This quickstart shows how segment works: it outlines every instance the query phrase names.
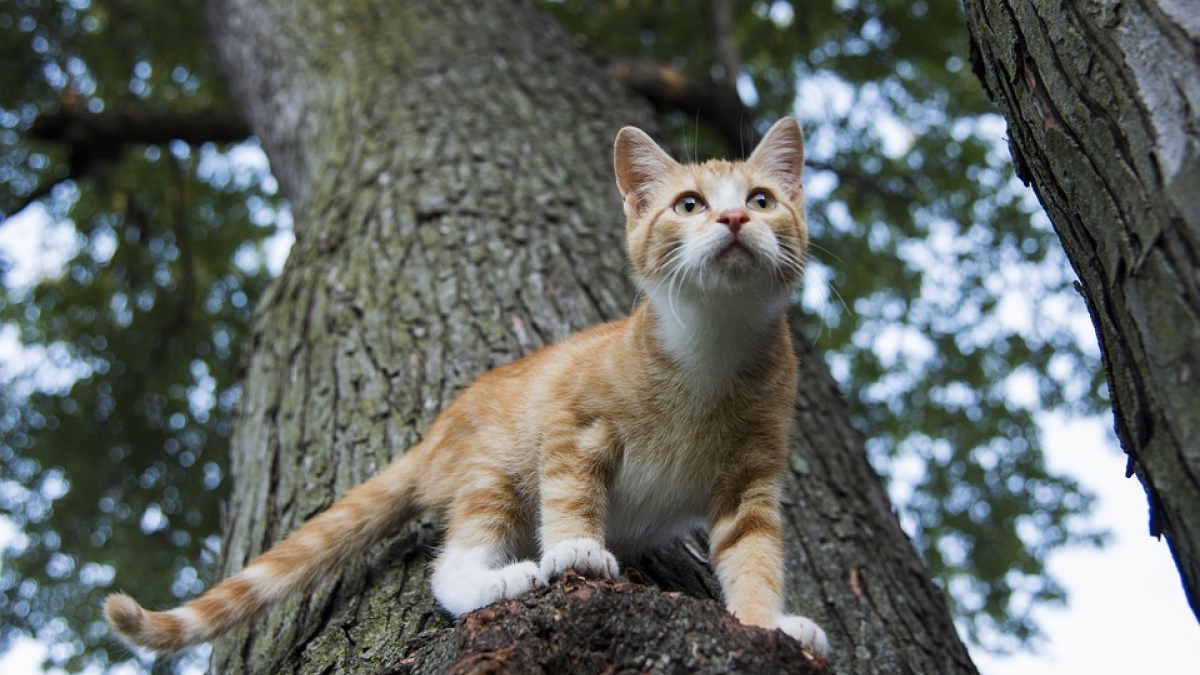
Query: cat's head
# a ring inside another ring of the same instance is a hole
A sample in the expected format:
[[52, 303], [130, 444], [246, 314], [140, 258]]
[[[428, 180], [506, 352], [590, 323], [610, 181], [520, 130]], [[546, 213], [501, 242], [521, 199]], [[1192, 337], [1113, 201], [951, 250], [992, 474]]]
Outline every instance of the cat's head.
[[646, 285], [669, 284], [680, 289], [744, 291], [789, 288], [799, 280], [808, 246], [801, 179], [803, 167], [803, 135], [797, 122], [791, 117], [781, 119], [769, 130], [751, 156], [744, 162], [714, 160], [699, 164], [682, 164], [673, 160], [647, 134], [631, 126], [620, 130], [615, 143], [615, 170], [627, 220], [627, 247], [636, 276]]

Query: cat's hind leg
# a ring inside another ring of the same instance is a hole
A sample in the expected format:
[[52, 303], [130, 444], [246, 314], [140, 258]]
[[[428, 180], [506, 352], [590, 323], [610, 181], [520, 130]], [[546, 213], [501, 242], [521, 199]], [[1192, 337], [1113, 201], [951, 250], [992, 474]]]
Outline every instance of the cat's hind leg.
[[530, 538], [529, 528], [519, 511], [520, 498], [504, 485], [489, 484], [458, 497], [451, 509], [449, 525], [443, 550], [434, 563], [434, 570], [431, 583], [434, 596], [445, 609], [457, 616], [501, 600], [516, 598], [548, 583], [537, 563], [529, 560], [516, 560], [516, 554], [529, 546], [524, 541]]

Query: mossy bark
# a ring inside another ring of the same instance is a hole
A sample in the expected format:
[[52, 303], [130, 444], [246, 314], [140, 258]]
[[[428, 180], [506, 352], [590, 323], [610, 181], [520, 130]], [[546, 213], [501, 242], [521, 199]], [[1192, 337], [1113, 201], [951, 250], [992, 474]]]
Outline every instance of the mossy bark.
[[968, 0], [966, 4], [974, 70], [1008, 118], [1010, 145], [1019, 177], [1032, 185], [1051, 218], [1075, 270], [1099, 337], [1113, 406], [1117, 436], [1149, 495], [1152, 535], [1166, 535], [1179, 568], [1192, 609], [1200, 614], [1200, 122], [1200, 16], [1194, 3], [1107, 1], [1087, 3], [1035, 3], [1000, 0]]
[[[590, 325], [625, 314], [636, 298], [625, 262], [623, 220], [611, 170], [611, 143], [622, 124], [654, 128], [652, 110], [625, 91], [530, 2], [211, 0], [207, 10], [214, 49], [235, 100], [261, 139], [295, 214], [296, 243], [281, 278], [262, 304], [246, 366], [244, 396], [233, 441], [225, 571], [234, 571], [418, 440], [437, 411], [478, 374]], [[579, 663], [618, 662], [641, 672], [675, 672], [660, 663], [690, 663], [703, 673], [736, 663], [741, 672], [811, 672], [811, 666], [766, 630], [737, 629], [710, 599], [718, 593], [699, 546], [682, 545], [632, 566], [658, 585], [588, 585], [587, 602], [607, 609], [608, 628], [595, 633], [598, 645], [579, 645], [579, 632], [546, 628], [571, 622], [581, 597], [562, 585], [454, 623], [429, 596], [428, 561], [439, 540], [436, 522], [416, 522], [309, 593], [275, 608], [252, 626], [216, 643], [213, 670], [218, 673], [313, 673], [440, 672], [504, 638], [534, 654], [581, 654]], [[815, 617], [831, 635], [836, 668], [855, 673], [975, 673], [938, 593], [903, 534], [827, 371], [807, 344], [796, 343], [806, 363], [797, 410], [787, 508], [789, 580], [793, 609]], [[771, 653], [775, 667], [736, 655], [747, 648]], [[631, 636], [632, 652], [604, 652], [621, 635]], [[686, 632], [690, 641], [654, 642], [647, 636]], [[486, 644], [470, 641], [484, 623], [490, 628]], [[717, 617], [706, 623], [684, 621], [698, 611]]]

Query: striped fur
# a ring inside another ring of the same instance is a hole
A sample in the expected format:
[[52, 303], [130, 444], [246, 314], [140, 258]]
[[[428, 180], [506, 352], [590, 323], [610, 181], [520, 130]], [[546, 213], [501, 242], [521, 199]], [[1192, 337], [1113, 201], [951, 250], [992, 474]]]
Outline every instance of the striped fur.
[[125, 594], [110, 595], [104, 608], [112, 628], [132, 645], [167, 653], [211, 639], [249, 620], [276, 600], [302, 592], [424, 509], [447, 514], [446, 545], [433, 566], [432, 593], [455, 615], [538, 588], [568, 568], [609, 579], [620, 573], [617, 558], [658, 546], [696, 527], [709, 527], [712, 561], [730, 611], [747, 623], [781, 628], [821, 655], [828, 650], [823, 632], [808, 618], [783, 614], [782, 533], [779, 504], [797, 367], [783, 310], [801, 273], [807, 242], [800, 177], [803, 155], [800, 127], [790, 117], [776, 124], [746, 163], [713, 161], [700, 165], [678, 165], [641, 131], [627, 127], [616, 137], [616, 177], [626, 208], [628, 253], [647, 297], [628, 318], [599, 326], [479, 377], [435, 420], [425, 440], [237, 573], [186, 605], [166, 612], [147, 612]]

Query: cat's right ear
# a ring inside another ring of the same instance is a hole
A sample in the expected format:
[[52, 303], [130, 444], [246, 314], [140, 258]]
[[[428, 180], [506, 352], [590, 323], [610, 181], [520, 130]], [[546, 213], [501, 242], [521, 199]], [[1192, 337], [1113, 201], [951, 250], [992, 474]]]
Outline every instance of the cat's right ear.
[[669, 169], [677, 163], [644, 132], [634, 127], [623, 127], [617, 135], [614, 147], [614, 164], [617, 183], [627, 216], [640, 215], [647, 206], [646, 201], [651, 187], [664, 177]]

